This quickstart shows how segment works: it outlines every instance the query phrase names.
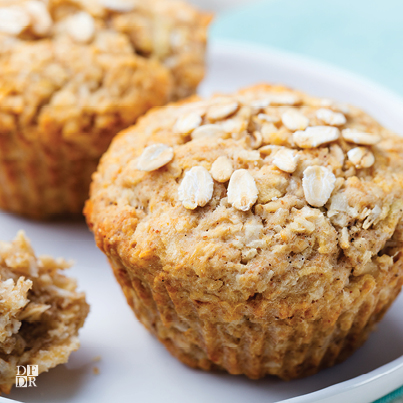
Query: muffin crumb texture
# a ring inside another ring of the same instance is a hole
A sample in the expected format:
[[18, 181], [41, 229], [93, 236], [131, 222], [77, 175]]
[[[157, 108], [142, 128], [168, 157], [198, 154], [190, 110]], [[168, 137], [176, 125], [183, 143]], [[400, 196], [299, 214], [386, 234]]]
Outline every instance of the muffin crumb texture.
[[84, 294], [76, 292], [76, 282], [59, 272], [67, 268], [71, 265], [62, 259], [54, 259], [48, 256], [36, 257], [25, 234], [21, 230], [12, 243], [0, 242], [0, 314], [2, 319], [0, 325], [0, 392], [9, 393], [16, 377], [17, 366], [38, 365], [39, 373], [45, 372], [59, 364], [67, 362], [69, 355], [79, 347], [78, 330], [82, 327], [89, 310]]
[[[194, 98], [149, 112], [134, 126], [119, 134], [103, 158], [95, 175], [85, 213], [98, 245], [107, 255], [128, 302], [141, 322], [177, 357], [188, 365], [206, 370], [219, 369], [256, 379], [269, 374], [289, 379], [307, 376], [343, 360], [362, 344], [399, 293], [403, 282], [403, 141], [357, 108], [314, 97], [283, 87], [262, 84], [247, 88], [230, 95], [218, 94], [208, 99]], [[140, 170], [138, 164], [151, 147], [173, 151], [150, 170]]]

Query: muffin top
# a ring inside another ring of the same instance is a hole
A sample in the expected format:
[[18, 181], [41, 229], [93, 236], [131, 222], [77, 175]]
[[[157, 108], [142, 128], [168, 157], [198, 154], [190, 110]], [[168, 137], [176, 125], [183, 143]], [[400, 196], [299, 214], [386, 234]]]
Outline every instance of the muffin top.
[[[254, 299], [276, 300], [279, 317], [298, 301], [309, 304], [325, 296], [348, 290], [349, 284], [360, 280], [368, 274], [376, 279], [376, 273], [392, 265], [403, 237], [403, 140], [389, 132], [367, 114], [351, 106], [341, 105], [326, 99], [319, 99], [281, 86], [257, 85], [230, 95], [218, 95], [206, 100], [195, 97], [184, 102], [152, 110], [135, 125], [119, 134], [103, 157], [94, 179], [85, 212], [100, 247], [110, 256], [120, 258], [134, 276], [151, 279], [161, 276], [167, 281], [178, 281], [189, 297], [202, 302], [226, 301], [233, 305]], [[345, 298], [354, 298], [346, 292]]]
[[102, 141], [102, 133], [109, 130], [120, 130], [135, 122], [136, 118], [152, 106], [163, 104], [170, 100], [193, 94], [204, 73], [204, 55], [206, 40], [206, 30], [211, 17], [180, 1], [154, 0], [141, 1], [133, 0], [0, 0], [0, 133], [19, 131], [52, 138], [53, 133], [61, 133], [66, 140], [86, 142], [90, 134], [98, 141]]

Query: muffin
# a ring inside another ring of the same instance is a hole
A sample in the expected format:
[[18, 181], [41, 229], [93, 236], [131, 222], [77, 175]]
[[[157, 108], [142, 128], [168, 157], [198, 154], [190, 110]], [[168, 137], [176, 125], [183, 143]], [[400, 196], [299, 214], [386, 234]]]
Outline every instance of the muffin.
[[88, 193], [91, 174], [95, 171], [99, 159], [116, 133], [132, 124], [151, 107], [193, 94], [204, 73], [204, 59], [207, 27], [211, 16], [201, 13], [181, 1], [155, 0], [142, 1], [122, 0], [0, 0], [0, 208], [34, 218], [51, 218], [56, 216], [80, 214]]
[[399, 293], [403, 282], [403, 140], [390, 133], [372, 118], [358, 109], [324, 99], [318, 99], [281, 86], [257, 85], [229, 95], [218, 95], [206, 100], [196, 98], [161, 109], [153, 109], [135, 125], [117, 136], [102, 159], [93, 180], [85, 214], [98, 246], [107, 256], [129, 304], [142, 324], [161, 341], [173, 355], [189, 366], [206, 370], [219, 369], [256, 379], [272, 373], [286, 380], [310, 375], [345, 359], [363, 343]]
[[36, 257], [27, 238], [21, 230], [13, 242], [0, 242], [0, 291], [1, 295], [0, 308], [0, 315], [2, 319], [0, 325], [0, 392], [8, 393], [16, 380], [17, 366], [37, 365], [39, 373], [45, 372], [59, 364], [67, 362], [69, 355], [79, 347], [78, 330], [82, 327], [89, 310], [84, 294], [76, 291], [76, 281], [59, 273], [71, 265], [62, 259], [53, 259], [48, 256]]

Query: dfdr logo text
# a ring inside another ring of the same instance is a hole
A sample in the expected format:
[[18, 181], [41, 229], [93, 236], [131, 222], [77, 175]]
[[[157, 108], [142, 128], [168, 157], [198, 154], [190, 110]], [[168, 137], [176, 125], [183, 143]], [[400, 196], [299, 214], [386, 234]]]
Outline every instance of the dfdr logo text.
[[36, 387], [35, 381], [37, 376], [38, 376], [38, 365], [27, 365], [26, 367], [24, 366], [17, 366], [16, 381], [16, 387]]

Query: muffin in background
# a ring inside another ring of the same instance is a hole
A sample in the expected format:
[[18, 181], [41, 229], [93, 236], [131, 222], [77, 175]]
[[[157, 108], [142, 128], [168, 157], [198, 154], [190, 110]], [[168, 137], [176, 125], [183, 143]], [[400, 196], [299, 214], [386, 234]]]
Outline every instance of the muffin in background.
[[38, 373], [46, 372], [57, 365], [67, 362], [70, 354], [79, 348], [78, 331], [82, 326], [89, 311], [89, 307], [85, 300], [85, 295], [76, 291], [76, 281], [59, 273], [71, 265], [62, 259], [54, 259], [48, 256], [37, 257], [24, 234], [21, 230], [13, 242], [0, 242], [0, 291], [1, 295], [0, 308], [0, 313], [2, 320], [0, 324], [0, 392], [9, 393], [16, 379], [17, 366], [38, 365]]
[[390, 133], [368, 115], [356, 108], [313, 97], [280, 86], [256, 85], [230, 95], [218, 95], [206, 100], [197, 98], [159, 110], [155, 109], [116, 137], [101, 161], [93, 180], [85, 214], [98, 246], [106, 255], [129, 303], [139, 320], [178, 358], [189, 366], [208, 370], [216, 368], [258, 379], [271, 373], [287, 380], [307, 376], [343, 360], [362, 344], [399, 293], [403, 282], [403, 140]]
[[194, 93], [204, 74], [204, 60], [207, 28], [211, 17], [196, 10], [182, 1], [160, 0], [137, 1], [131, 0], [51, 0], [47, 2], [36, 0], [0, 0], [0, 208], [34, 218], [51, 218], [63, 215], [79, 215], [87, 197], [91, 174], [96, 168], [99, 159], [116, 133], [132, 124], [150, 108]]

